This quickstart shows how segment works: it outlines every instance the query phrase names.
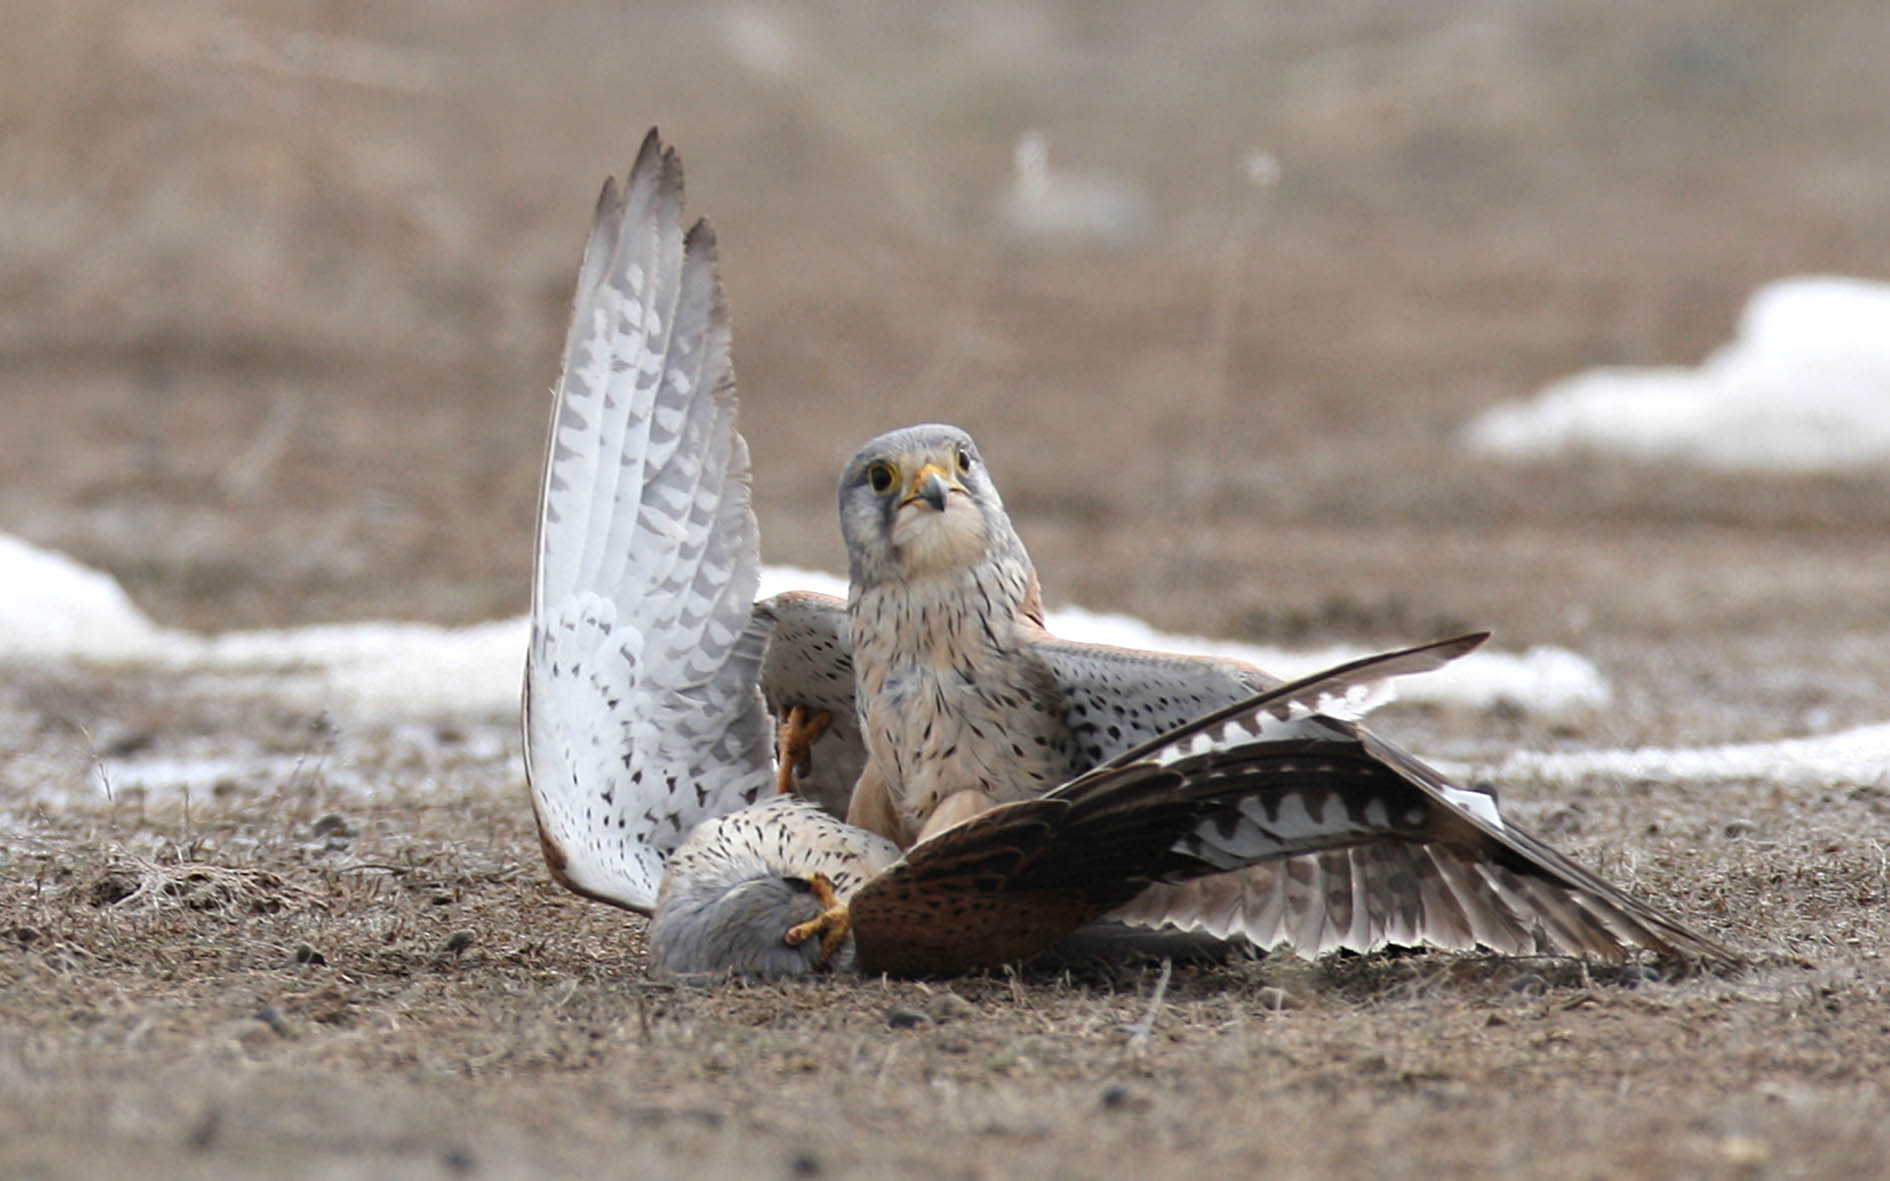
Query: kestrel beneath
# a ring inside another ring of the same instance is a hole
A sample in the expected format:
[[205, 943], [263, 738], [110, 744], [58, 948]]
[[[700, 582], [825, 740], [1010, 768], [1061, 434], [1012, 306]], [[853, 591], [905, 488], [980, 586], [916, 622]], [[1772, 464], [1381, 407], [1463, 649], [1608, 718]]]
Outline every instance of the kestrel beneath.
[[778, 975], [853, 962], [866, 971], [948, 974], [1029, 955], [1094, 917], [1199, 930], [1311, 954], [1391, 943], [1620, 959], [1631, 949], [1727, 965], [1738, 957], [1579, 868], [1500, 817], [1493, 794], [1458, 787], [1331, 706], [1387, 678], [1436, 667], [1480, 642], [1480, 635], [1371, 658], [1286, 686], [1243, 663], [1069, 643], [1044, 632], [1036, 576], [969, 435], [943, 425], [908, 428], [871, 441], [844, 469], [838, 497], [852, 585], [848, 601], [796, 592], [754, 604], [760, 560], [712, 232], [704, 221], [683, 233], [681, 166], [652, 131], [622, 188], [606, 182], [582, 262], [547, 448], [525, 690], [526, 765], [543, 850], [554, 877], [578, 893], [649, 914], [657, 969]]

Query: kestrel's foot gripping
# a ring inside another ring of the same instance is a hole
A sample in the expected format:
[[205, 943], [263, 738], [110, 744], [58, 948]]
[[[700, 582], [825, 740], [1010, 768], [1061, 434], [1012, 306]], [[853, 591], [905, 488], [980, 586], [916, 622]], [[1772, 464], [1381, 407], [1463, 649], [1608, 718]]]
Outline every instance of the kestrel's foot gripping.
[[807, 880], [810, 891], [825, 910], [815, 918], [790, 928], [784, 935], [784, 942], [789, 946], [797, 946], [816, 936], [820, 937], [820, 949], [815, 966], [824, 969], [830, 965], [850, 930], [850, 915], [847, 907], [837, 898], [830, 880], [824, 874], [814, 873]]
[[833, 716], [829, 711], [809, 712], [798, 705], [786, 710], [778, 727], [776, 749], [777, 791], [780, 795], [793, 793], [795, 776], [804, 777], [811, 771], [811, 747], [832, 724]]

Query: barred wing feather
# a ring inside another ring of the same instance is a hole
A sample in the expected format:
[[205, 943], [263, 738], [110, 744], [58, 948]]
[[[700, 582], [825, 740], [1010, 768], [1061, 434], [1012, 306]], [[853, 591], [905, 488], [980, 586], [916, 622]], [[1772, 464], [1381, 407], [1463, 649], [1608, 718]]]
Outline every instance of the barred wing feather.
[[726, 308], [717, 278], [714, 234], [705, 221], [683, 233], [681, 165], [651, 132], [623, 186], [606, 181], [581, 264], [562, 372], [554, 397], [534, 568], [531, 635], [525, 682], [526, 767], [542, 844], [554, 876], [581, 894], [641, 911], [654, 906], [666, 856], [698, 822], [754, 802], [771, 777], [772, 734], [757, 682], [771, 623], [751, 610], [758, 583], [758, 532], [750, 501], [747, 447], [735, 427], [736, 403]]
[[1303, 778], [1277, 756], [1278, 747], [1305, 742], [1308, 727], [1325, 721], [1317, 711], [1354, 689], [1438, 667], [1472, 649], [1486, 637], [1476, 635], [1357, 661], [1274, 689], [1213, 713], [1117, 757], [1041, 797], [995, 807], [913, 846], [902, 860], [862, 887], [849, 904], [863, 969], [901, 974], [940, 974], [1029, 956], [1085, 922], [1130, 902], [1154, 883], [1223, 875], [1253, 862], [1325, 846], [1356, 844], [1413, 822], [1407, 815], [1347, 817], [1340, 809], [1322, 810], [1317, 823], [1278, 824], [1283, 803], [1302, 804], [1305, 795], [1335, 790], [1321, 777]]
[[1456, 786], [1356, 725], [1326, 713], [1336, 699], [1455, 660], [1486, 638], [1474, 635], [1351, 662], [1231, 705], [1121, 755], [1042, 797], [995, 808], [922, 842], [853, 897], [851, 910], [863, 968], [902, 974], [936, 974], [1028, 956], [1084, 921], [1104, 915], [1138, 925], [1171, 925], [1273, 945], [1286, 942], [1308, 955], [1340, 947], [1365, 949], [1391, 942], [1621, 960], [1630, 947], [1723, 966], [1738, 963], [1738, 956], [1600, 880], [1499, 819], [1485, 796]]

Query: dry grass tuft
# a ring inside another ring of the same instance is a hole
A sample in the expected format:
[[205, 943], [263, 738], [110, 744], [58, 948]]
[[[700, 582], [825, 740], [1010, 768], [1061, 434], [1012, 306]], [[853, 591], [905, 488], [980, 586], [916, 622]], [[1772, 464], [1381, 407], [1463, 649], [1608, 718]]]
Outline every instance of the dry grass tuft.
[[287, 881], [277, 873], [258, 867], [233, 867], [183, 859], [182, 849], [176, 851], [177, 860], [161, 861], [124, 852], [116, 853], [88, 888], [88, 897], [94, 906], [154, 910], [178, 906], [204, 911], [221, 911], [228, 914], [272, 915], [311, 905], [322, 905], [318, 894], [310, 888]]

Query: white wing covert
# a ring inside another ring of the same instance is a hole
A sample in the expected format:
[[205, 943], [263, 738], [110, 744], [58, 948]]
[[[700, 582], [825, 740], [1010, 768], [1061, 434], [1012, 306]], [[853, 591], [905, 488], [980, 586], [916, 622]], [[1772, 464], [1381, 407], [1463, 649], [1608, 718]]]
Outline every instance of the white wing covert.
[[1215, 711], [1279, 686], [1283, 682], [1257, 668], [1231, 659], [1136, 650], [1046, 636], [1036, 649], [1061, 690], [1067, 721], [1084, 767], [1094, 767]]
[[727, 311], [716, 273], [715, 238], [706, 221], [683, 233], [681, 164], [651, 131], [622, 187], [606, 181], [583, 257], [550, 428], [534, 569], [531, 636], [525, 684], [526, 768], [543, 849], [554, 876], [580, 894], [645, 912], [654, 906], [666, 858], [698, 822], [754, 802], [772, 778], [772, 734], [757, 682], [771, 620], [751, 611], [759, 577], [758, 530], [750, 502], [748, 453], [735, 425], [736, 402]]

